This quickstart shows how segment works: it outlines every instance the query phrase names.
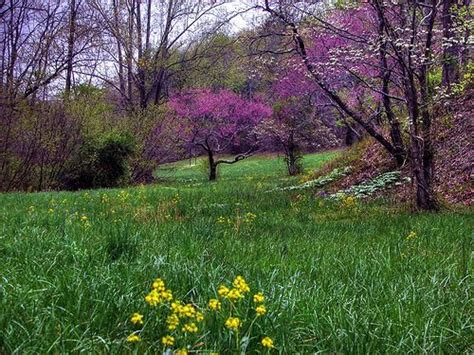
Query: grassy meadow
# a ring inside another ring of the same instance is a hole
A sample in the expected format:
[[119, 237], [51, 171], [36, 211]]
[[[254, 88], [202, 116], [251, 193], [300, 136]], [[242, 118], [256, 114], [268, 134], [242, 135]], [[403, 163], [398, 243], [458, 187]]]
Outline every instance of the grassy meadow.
[[[264, 292], [267, 313], [259, 319], [245, 347], [250, 354], [269, 351], [258, 343], [263, 336], [272, 337], [275, 348], [270, 352], [291, 353], [474, 353], [472, 260], [474, 220], [470, 210], [445, 211], [438, 214], [416, 214], [385, 201], [348, 204], [315, 198], [312, 191], [272, 191], [275, 187], [296, 184], [299, 178], [287, 178], [281, 158], [268, 156], [251, 158], [230, 166], [221, 166], [217, 183], [207, 183], [201, 159], [170, 164], [159, 168], [159, 184], [123, 189], [41, 193], [9, 193], [0, 195], [0, 353], [97, 353], [160, 352], [162, 331], [156, 319], [150, 319], [144, 298], [155, 278], [161, 277], [172, 291], [174, 297], [195, 305], [205, 313], [208, 300], [216, 297], [218, 285], [231, 283], [235, 276], [242, 275], [250, 286], [251, 293]], [[182, 336], [181, 344], [203, 352], [230, 353], [237, 336], [216, 321], [208, 327], [209, 333]], [[140, 310], [156, 331], [148, 331], [139, 344], [125, 341], [134, 328], [129, 317]], [[315, 169], [339, 153], [330, 152], [305, 156], [306, 169]]]

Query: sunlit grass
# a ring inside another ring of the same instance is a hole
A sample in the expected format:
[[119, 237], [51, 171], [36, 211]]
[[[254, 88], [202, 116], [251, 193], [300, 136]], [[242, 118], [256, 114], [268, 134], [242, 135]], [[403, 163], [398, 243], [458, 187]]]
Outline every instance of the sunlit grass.
[[[144, 307], [144, 298], [153, 279], [160, 276], [172, 287], [175, 297], [197, 305], [206, 305], [217, 284], [230, 283], [236, 275], [243, 275], [253, 290], [265, 290], [267, 310], [265, 328], [279, 352], [423, 353], [427, 352], [472, 353], [474, 344], [472, 314], [473, 305], [472, 280], [473, 220], [471, 211], [444, 212], [439, 214], [413, 214], [388, 204], [376, 203], [347, 205], [315, 199], [311, 192], [265, 192], [278, 185], [296, 183], [299, 178], [286, 178], [281, 160], [255, 157], [221, 170], [217, 183], [207, 183], [199, 165], [187, 168], [188, 161], [161, 169], [157, 175], [167, 178], [161, 184], [120, 190], [100, 190], [74, 193], [2, 194], [0, 200], [0, 353], [27, 352], [131, 352], [136, 345], [125, 342], [131, 328], [130, 315]], [[332, 154], [306, 157], [307, 168], [317, 167]], [[139, 348], [155, 354], [161, 347], [152, 342]], [[224, 340], [206, 348], [225, 350]], [[250, 352], [263, 350], [255, 345]], [[158, 342], [163, 334], [155, 334]]]

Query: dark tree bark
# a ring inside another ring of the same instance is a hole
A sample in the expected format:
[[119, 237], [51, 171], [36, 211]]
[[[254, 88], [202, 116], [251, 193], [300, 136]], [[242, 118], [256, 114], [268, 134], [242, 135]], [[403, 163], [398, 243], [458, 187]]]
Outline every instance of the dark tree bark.
[[134, 27], [135, 1], [137, 0], [131, 0], [130, 12], [128, 22], [127, 47], [126, 45], [127, 77], [127, 90], [128, 100], [132, 106], [134, 101], [133, 96], [133, 88], [134, 84], [133, 73], [133, 51], [134, 37], [135, 25]]
[[210, 150], [207, 150], [209, 166], [209, 181], [213, 181], [216, 180], [217, 176], [217, 165], [214, 159], [214, 156], [212, 150], [208, 149]]
[[122, 96], [126, 95], [126, 87], [124, 75], [124, 65], [122, 45], [121, 40], [119, 15], [117, 1], [119, 0], [113, 0], [112, 4], [113, 8], [113, 21], [116, 33], [115, 38], [117, 45], [118, 67], [118, 71], [119, 89]]
[[[405, 75], [404, 76], [405, 95], [410, 119], [410, 137], [411, 141], [410, 150], [412, 171], [414, 176], [416, 187], [416, 203], [418, 208], [428, 211], [437, 211], [439, 208], [433, 189], [433, 179], [434, 169], [433, 152], [431, 132], [431, 116], [429, 110], [428, 85], [427, 76], [431, 53], [433, 29], [437, 11], [435, 1], [431, 1], [428, 8], [423, 9], [424, 14], [428, 21], [426, 25], [427, 31], [425, 45], [425, 60], [421, 67], [417, 77], [413, 66], [412, 57], [409, 52], [403, 66]], [[417, 7], [413, 5], [412, 10], [411, 24], [412, 28], [412, 41], [415, 36], [416, 30], [416, 24], [415, 20], [417, 13]], [[419, 80], [420, 99], [418, 99], [418, 92], [415, 77]], [[422, 121], [422, 126], [420, 130], [420, 118]]]
[[291, 134], [289, 140], [286, 150], [285, 148], [285, 159], [287, 166], [287, 170], [289, 175], [292, 176], [299, 175], [297, 174], [301, 173], [300, 169], [298, 166], [298, 161], [300, 157], [298, 153], [298, 148], [294, 141], [293, 137]]
[[77, 11], [76, 0], [70, 0], [70, 10], [69, 31], [68, 42], [67, 63], [66, 74], [65, 87], [65, 91], [66, 97], [69, 97], [70, 92], [72, 83], [73, 64], [74, 54], [74, 48], [76, 33], [76, 23]]
[[[385, 20], [383, 16], [379, 16], [379, 25], [378, 29], [381, 40], [380, 47], [380, 75], [382, 82], [382, 101], [386, 117], [390, 127], [390, 135], [394, 148], [394, 156], [399, 167], [401, 167], [405, 162], [407, 158], [399, 122], [394, 113], [392, 108], [390, 94], [390, 80], [391, 72], [388, 66], [387, 55], [387, 41], [383, 39], [385, 31]], [[380, 5], [377, 2], [376, 7]], [[378, 8], [379, 12], [382, 9]]]
[[[459, 45], [450, 42], [448, 46], [444, 47], [443, 54], [442, 79], [442, 84], [447, 87], [448, 91], [451, 91], [451, 86], [459, 80], [459, 60], [460, 54]], [[452, 40], [455, 36], [453, 29], [453, 13], [458, 1], [454, 0], [443, 0], [442, 18], [443, 36], [448, 41]]]

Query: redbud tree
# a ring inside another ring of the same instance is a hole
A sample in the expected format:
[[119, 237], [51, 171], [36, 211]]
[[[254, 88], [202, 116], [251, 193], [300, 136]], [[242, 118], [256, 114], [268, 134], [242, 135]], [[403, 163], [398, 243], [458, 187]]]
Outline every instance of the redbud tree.
[[[258, 148], [258, 141], [255, 129], [263, 120], [271, 115], [272, 109], [260, 101], [244, 99], [232, 91], [227, 90], [213, 91], [209, 89], [193, 89], [186, 92], [178, 94], [171, 98], [169, 102], [170, 114], [175, 116], [179, 123], [177, 138], [189, 152], [201, 151], [208, 156], [208, 164], [209, 180], [215, 180], [217, 176], [217, 167], [221, 164], [233, 164], [254, 154]], [[240, 151], [233, 158], [229, 159], [216, 158], [218, 154], [229, 153], [233, 151]]]

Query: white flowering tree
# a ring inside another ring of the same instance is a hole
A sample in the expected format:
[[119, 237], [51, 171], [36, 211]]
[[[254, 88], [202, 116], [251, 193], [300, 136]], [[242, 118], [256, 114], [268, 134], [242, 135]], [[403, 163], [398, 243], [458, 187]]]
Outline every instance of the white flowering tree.
[[416, 188], [416, 204], [422, 210], [438, 210], [438, 205], [433, 190], [434, 168], [432, 128], [432, 110], [436, 95], [429, 77], [444, 64], [444, 72], [449, 71], [446, 67], [447, 50], [454, 56], [465, 52], [464, 48], [470, 42], [469, 26], [458, 17], [452, 19], [454, 11], [448, 1], [431, 0], [406, 2], [375, 0], [366, 3], [342, 5], [332, 9], [327, 5], [316, 7], [316, 1], [291, 2], [289, 1], [257, 1], [256, 7], [262, 10], [284, 29], [278, 35], [288, 39], [280, 42], [293, 51], [300, 60], [300, 64], [319, 88], [342, 114], [356, 122], [388, 151], [401, 167], [409, 160]]

